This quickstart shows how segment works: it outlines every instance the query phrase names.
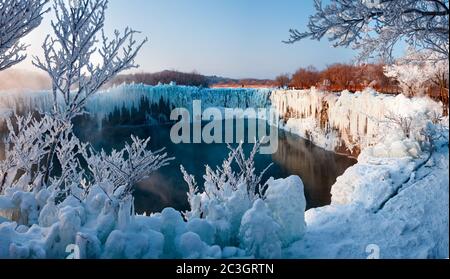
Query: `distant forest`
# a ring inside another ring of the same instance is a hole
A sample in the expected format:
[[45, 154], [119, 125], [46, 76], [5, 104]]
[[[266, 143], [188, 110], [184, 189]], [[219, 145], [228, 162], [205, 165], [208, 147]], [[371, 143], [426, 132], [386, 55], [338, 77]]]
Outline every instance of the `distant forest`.
[[336, 92], [347, 90], [355, 92], [370, 87], [384, 93], [399, 93], [400, 89], [396, 81], [384, 75], [384, 64], [366, 64], [357, 66], [349, 64], [344, 64], [338, 63], [327, 66], [324, 70], [318, 70], [312, 66], [298, 69], [293, 75], [285, 74], [281, 75], [276, 78], [276, 83], [277, 87], [288, 87], [298, 89], [308, 89], [313, 86], [324, 90]]
[[[206, 76], [195, 72], [187, 73], [176, 71], [165, 71], [154, 73], [139, 73], [119, 75], [104, 87], [109, 87], [126, 83], [140, 83], [148, 85], [167, 84], [174, 82], [178, 85], [180, 85], [215, 88], [224, 88], [228, 87], [237, 88], [277, 88], [308, 89], [314, 86], [319, 89], [334, 92], [339, 92], [343, 90], [348, 90], [354, 92], [363, 90], [364, 88], [371, 87], [380, 92], [387, 93], [397, 94], [401, 92], [401, 86], [395, 79], [387, 77], [384, 73], [384, 64], [368, 64], [355, 66], [351, 64], [332, 64], [321, 70], [319, 70], [312, 66], [300, 68], [292, 74], [282, 74], [274, 79], [234, 79], [217, 76]], [[47, 90], [51, 88], [51, 81], [44, 75], [31, 71], [9, 69], [0, 73], [0, 91], [15, 90]], [[430, 83], [426, 85], [426, 94], [433, 98], [438, 100], [441, 95], [442, 87], [448, 88], [448, 79], [443, 79], [445, 85], [441, 85], [433, 79]]]
[[206, 76], [195, 72], [187, 73], [176, 71], [165, 71], [154, 73], [139, 73], [120, 75], [113, 80], [110, 85], [118, 85], [124, 83], [140, 83], [149, 85], [166, 84], [174, 82], [178, 85], [205, 87], [237, 87], [250, 88], [271, 87], [303, 89], [307, 89], [313, 86], [330, 91], [339, 91], [346, 90], [355, 91], [362, 90], [369, 86], [379, 91], [386, 93], [398, 93], [400, 90], [396, 81], [389, 78], [384, 75], [384, 65], [380, 64], [368, 64], [359, 66], [355, 66], [350, 64], [331, 64], [321, 71], [312, 66], [304, 68], [300, 68], [293, 74], [284, 74], [280, 75], [274, 79], [234, 79], [215, 76]]
[[171, 71], [167, 70], [162, 72], [152, 73], [137, 73], [117, 76], [109, 85], [118, 85], [124, 83], [140, 83], [148, 85], [167, 84], [174, 82], [178, 85], [205, 87], [272, 87], [276, 86], [275, 81], [267, 79], [233, 79], [215, 76], [206, 76], [195, 72], [187, 73], [176, 71]]

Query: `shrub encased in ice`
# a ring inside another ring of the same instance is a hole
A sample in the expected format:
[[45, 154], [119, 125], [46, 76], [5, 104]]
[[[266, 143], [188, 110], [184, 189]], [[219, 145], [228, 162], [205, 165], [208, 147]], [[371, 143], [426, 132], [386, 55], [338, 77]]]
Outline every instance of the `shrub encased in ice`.
[[282, 244], [280, 240], [281, 233], [280, 232], [281, 227], [273, 218], [269, 209], [262, 200], [258, 199], [254, 203], [252, 208], [246, 212], [242, 218], [242, 220], [239, 232], [239, 236], [241, 248], [245, 249], [249, 255], [259, 258], [270, 259], [281, 258]]
[[273, 218], [280, 226], [280, 239], [284, 246], [288, 245], [302, 238], [306, 228], [304, 215], [306, 207], [306, 201], [304, 193], [304, 184], [298, 176], [291, 176], [285, 179], [273, 180], [269, 180], [266, 195], [265, 202]]
[[[255, 172], [254, 160], [261, 143], [256, 143], [247, 159], [241, 143], [236, 149], [229, 146], [230, 152], [228, 157], [217, 170], [212, 170], [208, 165], [206, 168], [204, 192], [200, 194], [195, 179], [195, 178], [187, 173], [183, 167], [181, 167], [185, 180], [189, 187], [188, 198], [191, 207], [190, 211], [185, 213], [185, 217], [189, 220], [196, 218], [205, 219], [215, 226], [216, 230], [216, 242], [223, 246], [234, 246], [238, 244], [237, 236], [241, 222], [242, 217], [247, 210], [250, 209], [254, 201], [264, 197], [264, 193], [267, 185], [261, 182], [264, 174], [270, 166], [264, 170], [258, 175]], [[237, 167], [237, 172], [234, 171], [233, 166]]]
[[218, 259], [222, 257], [221, 247], [217, 246], [209, 246], [204, 242], [202, 240], [199, 235], [193, 232], [187, 232], [180, 236], [178, 247], [179, 252], [182, 258], [189, 259], [204, 259], [213, 258]]

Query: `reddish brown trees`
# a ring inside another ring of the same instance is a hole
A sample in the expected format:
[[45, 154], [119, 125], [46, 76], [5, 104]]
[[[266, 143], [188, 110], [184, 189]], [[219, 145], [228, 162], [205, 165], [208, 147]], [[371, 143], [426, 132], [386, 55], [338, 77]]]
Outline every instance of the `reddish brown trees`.
[[371, 87], [381, 92], [388, 93], [398, 93], [399, 91], [397, 84], [393, 81], [384, 75], [383, 64], [368, 64], [356, 66], [349, 64], [338, 63], [330, 65], [320, 72], [315, 68], [311, 66], [305, 68], [301, 68], [294, 73], [290, 82], [290, 86], [297, 89], [307, 89], [313, 86], [318, 87], [324, 90], [332, 91], [336, 92], [346, 90], [354, 92], [363, 90], [364, 88]]

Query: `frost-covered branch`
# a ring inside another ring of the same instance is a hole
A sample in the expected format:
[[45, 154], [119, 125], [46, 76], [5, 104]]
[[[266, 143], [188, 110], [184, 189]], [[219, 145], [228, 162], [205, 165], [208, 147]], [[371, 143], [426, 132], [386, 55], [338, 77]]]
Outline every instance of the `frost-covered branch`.
[[183, 178], [188, 185], [188, 188], [189, 190], [187, 194], [188, 199], [188, 203], [191, 204], [193, 203], [195, 197], [199, 192], [199, 188], [196, 181], [194, 176], [193, 175], [189, 175], [183, 166], [180, 166], [180, 169], [183, 175]]
[[367, 60], [376, 52], [386, 59], [391, 59], [394, 47], [401, 41], [406, 41], [409, 45], [439, 53], [439, 59], [448, 59], [449, 55], [449, 0], [443, 0], [362, 0], [332, 0], [326, 5], [320, 0], [315, 0], [315, 7], [316, 13], [309, 18], [308, 31], [302, 32], [295, 29], [290, 29], [290, 38], [286, 43], [294, 43], [307, 38], [319, 40], [326, 36], [337, 46], [352, 47], [361, 51], [360, 60]]
[[130, 146], [127, 142], [121, 151], [113, 150], [109, 156], [103, 150], [97, 154], [92, 148], [88, 153], [84, 152], [84, 156], [86, 160], [93, 179], [95, 184], [101, 184], [108, 182], [112, 184], [113, 188], [105, 191], [110, 195], [115, 194], [120, 200], [132, 194], [136, 184], [145, 179], [152, 173], [160, 168], [168, 165], [173, 158], [169, 158], [163, 149], [155, 151], [148, 150], [148, 146], [150, 139], [143, 140], [133, 136], [131, 138], [132, 142]]
[[264, 189], [265, 185], [262, 185], [261, 182], [263, 177], [267, 171], [273, 164], [271, 164], [264, 169], [259, 175], [255, 174], [256, 169], [254, 165], [255, 161], [255, 157], [259, 150], [262, 142], [257, 142], [253, 147], [248, 158], [247, 159], [244, 151], [242, 147], [242, 142], [235, 150], [230, 146], [228, 146], [234, 159], [238, 166], [240, 171], [237, 176], [246, 183], [249, 197], [253, 200], [256, 198], [264, 198]]
[[[9, 134], [6, 138], [5, 145], [5, 160], [0, 162], [0, 192], [5, 189], [17, 187], [24, 190], [28, 190], [41, 186], [42, 181], [45, 170], [44, 157], [47, 155], [56, 136], [66, 129], [70, 129], [70, 127], [49, 116], [44, 116], [41, 120], [37, 120], [30, 115], [24, 117], [16, 115], [15, 119], [7, 119], [7, 125], [9, 130]], [[48, 168], [52, 169], [52, 164], [48, 164]], [[59, 127], [60, 131], [55, 129]]]
[[54, 200], [57, 202], [63, 201], [66, 197], [71, 196], [75, 197], [77, 200], [81, 201], [87, 193], [88, 189], [83, 180], [84, 171], [80, 162], [80, 158], [82, 154], [82, 146], [78, 138], [74, 136], [71, 129], [67, 129], [61, 133], [60, 142], [55, 149], [55, 155], [60, 167], [60, 173], [51, 177], [49, 184], [54, 196]]
[[412, 127], [414, 122], [412, 117], [410, 116], [401, 116], [393, 113], [389, 113], [389, 114], [385, 116], [386, 120], [390, 123], [394, 125], [394, 127], [401, 130], [403, 134], [406, 138], [410, 138], [412, 135]]
[[27, 35], [41, 23], [43, 14], [47, 12], [45, 6], [49, 0], [0, 0], [0, 71], [4, 70], [22, 61], [26, 58], [26, 54], [23, 52], [27, 49], [27, 45], [20, 43], [20, 39]]
[[[222, 166], [214, 170], [206, 165], [204, 180], [205, 178], [204, 192], [200, 193], [194, 176], [188, 174], [182, 165], [181, 168], [184, 178], [189, 187], [188, 198], [191, 207], [191, 211], [185, 214], [187, 219], [196, 217], [200, 218], [208, 216], [207, 206], [212, 203], [226, 203], [230, 195], [234, 194], [239, 195], [249, 204], [260, 198], [264, 199], [264, 194], [266, 187], [266, 183], [261, 182], [264, 175], [271, 166], [271, 164], [258, 175], [255, 173], [256, 169], [254, 165], [254, 160], [256, 155], [259, 150], [261, 143], [257, 142], [254, 146], [248, 157], [245, 154], [242, 143], [236, 148], [229, 146], [230, 152], [227, 159], [223, 162]], [[236, 166], [237, 172], [233, 170], [233, 166]]]
[[[122, 71], [137, 67], [134, 60], [139, 51], [147, 39], [139, 43], [133, 38], [137, 32], [127, 27], [122, 34], [116, 30], [113, 39], [108, 39], [103, 30], [105, 19], [105, 13], [108, 4], [108, 0], [84, 0], [74, 1], [71, 5], [67, 5], [64, 0], [55, 0], [53, 8], [55, 12], [56, 20], [52, 21], [53, 36], [48, 35], [43, 45], [44, 53], [43, 61], [35, 56], [34, 65], [48, 73], [52, 81], [54, 105], [53, 112], [62, 115], [69, 120], [84, 112], [84, 107], [87, 99], [95, 93], [105, 84]], [[101, 59], [100, 64], [95, 64], [92, 59], [94, 54], [98, 54]], [[59, 107], [57, 101], [59, 95], [63, 100], [63, 107]]]
[[[122, 35], [119, 31], [115, 31], [114, 37], [111, 41], [105, 35], [103, 30], [105, 19], [105, 14], [108, 4], [108, 0], [86, 0], [70, 1], [69, 5], [65, 0], [55, 0], [53, 8], [56, 19], [52, 21], [53, 36], [48, 35], [43, 45], [44, 59], [35, 57], [33, 64], [42, 70], [48, 73], [52, 81], [53, 107], [52, 115], [68, 123], [75, 117], [83, 113], [88, 98], [94, 94], [106, 83], [123, 70], [137, 67], [134, 60], [138, 52], [147, 39], [139, 43], [134, 39], [135, 31], [127, 27]], [[50, 165], [53, 159], [59, 136], [56, 136], [46, 160], [47, 166], [44, 178], [44, 183], [48, 183], [50, 171]], [[97, 53], [101, 58], [100, 64], [95, 64], [92, 57]], [[98, 46], [99, 40], [98, 35], [101, 34], [100, 48]], [[63, 100], [61, 106], [59, 99]]]
[[426, 51], [418, 52], [412, 49], [410, 49], [405, 57], [397, 60], [394, 64], [386, 66], [384, 70], [386, 76], [393, 79], [399, 83], [404, 94], [410, 96], [416, 96], [424, 93], [432, 86], [437, 86], [440, 90], [440, 98], [444, 105], [448, 105], [448, 84], [449, 64], [449, 60], [439, 60], [437, 55], [430, 51]]

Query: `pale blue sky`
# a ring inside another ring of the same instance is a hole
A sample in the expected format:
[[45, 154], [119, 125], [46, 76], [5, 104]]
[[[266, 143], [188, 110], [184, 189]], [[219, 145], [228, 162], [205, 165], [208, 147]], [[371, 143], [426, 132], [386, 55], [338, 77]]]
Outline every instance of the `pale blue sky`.
[[[203, 74], [240, 78], [250, 77], [261, 78], [272, 78], [281, 73], [291, 73], [301, 66], [313, 65], [319, 68], [337, 62], [350, 62], [356, 53], [352, 50], [342, 48], [334, 49], [326, 39], [320, 42], [307, 40], [293, 45], [287, 45], [280, 42], [288, 38], [288, 30], [293, 27], [302, 29], [306, 26], [309, 15], [313, 13], [313, 0], [307, 0], [185, 0], [110, 0], [107, 16], [106, 29], [109, 34], [116, 28], [120, 30], [127, 26], [142, 31], [142, 37], [147, 36], [150, 41], [144, 47], [136, 60], [141, 66], [138, 71], [156, 72], [166, 69], [174, 69], [182, 71], [190, 71], [195, 70]], [[40, 27], [27, 37], [26, 41], [31, 44], [29, 56], [42, 54], [40, 47], [46, 35], [51, 32], [49, 23], [52, 16], [47, 14], [47, 18]], [[27, 61], [16, 67], [31, 69], [30, 56]]]

